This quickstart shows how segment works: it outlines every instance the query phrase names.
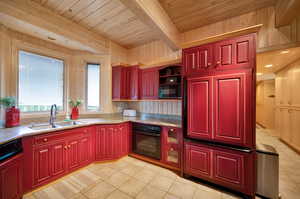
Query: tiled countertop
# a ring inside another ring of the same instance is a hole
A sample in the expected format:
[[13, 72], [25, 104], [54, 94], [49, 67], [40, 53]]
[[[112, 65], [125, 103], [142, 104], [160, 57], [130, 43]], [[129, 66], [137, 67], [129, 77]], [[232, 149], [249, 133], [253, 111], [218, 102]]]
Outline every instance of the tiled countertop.
[[99, 124], [116, 124], [130, 121], [135, 122], [164, 126], [177, 127], [181, 128], [181, 120], [172, 116], [168, 117], [164, 116], [165, 117], [157, 117], [146, 115], [142, 115], [135, 117], [124, 117], [120, 114], [104, 114], [97, 118], [88, 118], [77, 120], [83, 123], [71, 126], [54, 128], [53, 129], [35, 130], [29, 128], [29, 125], [25, 125], [17, 127], [0, 129], [0, 144], [2, 144], [9, 141], [27, 136], [37, 135], [39, 134], [58, 131], [63, 130], [70, 129], [87, 126]]

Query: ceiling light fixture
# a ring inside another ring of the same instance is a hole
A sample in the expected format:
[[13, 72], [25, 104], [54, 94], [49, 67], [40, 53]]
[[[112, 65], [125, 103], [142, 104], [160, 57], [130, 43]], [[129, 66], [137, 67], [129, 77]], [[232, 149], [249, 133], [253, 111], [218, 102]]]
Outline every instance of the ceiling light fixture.
[[268, 64], [263, 67], [268, 68], [273, 67], [273, 65], [272, 64]]
[[285, 54], [289, 53], [289, 50], [284, 50], [279, 53], [281, 54]]
[[56, 40], [56, 39], [52, 37], [48, 37], [48, 39], [53, 41]]

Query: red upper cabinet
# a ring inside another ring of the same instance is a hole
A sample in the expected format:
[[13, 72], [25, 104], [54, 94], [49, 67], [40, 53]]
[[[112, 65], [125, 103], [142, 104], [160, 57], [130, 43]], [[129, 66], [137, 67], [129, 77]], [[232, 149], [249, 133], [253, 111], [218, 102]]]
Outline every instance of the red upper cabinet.
[[185, 69], [186, 75], [194, 75], [209, 70], [209, 71], [220, 70], [234, 69], [249, 68], [255, 68], [255, 56], [256, 52], [255, 47], [256, 38], [255, 34], [250, 34], [248, 35], [242, 36], [213, 43], [191, 48], [183, 49], [183, 62]]
[[214, 76], [214, 130], [213, 139], [217, 141], [235, 145], [250, 147], [254, 147], [252, 128], [252, 118], [250, 105], [250, 101], [252, 101], [251, 88], [251, 73], [243, 71], [229, 74], [220, 75]]
[[232, 39], [221, 41], [216, 43], [215, 46], [215, 59], [216, 69], [238, 69], [250, 67], [254, 67], [255, 63], [255, 34], [251, 34], [249, 35], [243, 36]]
[[201, 77], [188, 80], [188, 105], [187, 103], [188, 109], [188, 115], [187, 120], [188, 126], [188, 130], [187, 132], [188, 136], [195, 138], [212, 139], [212, 107], [213, 101], [212, 94], [213, 82], [212, 77]]
[[141, 98], [144, 99], [157, 99], [158, 97], [159, 78], [158, 68], [151, 68], [149, 69], [145, 69], [141, 70]]
[[186, 49], [183, 50], [183, 62], [186, 69], [186, 73], [189, 74], [195, 74], [206, 70], [210, 68], [213, 64], [213, 47], [215, 47], [211, 44], [207, 44], [209, 45], [205, 45], [197, 47]]
[[116, 100], [125, 99], [138, 99], [139, 93], [138, 94], [139, 86], [139, 70], [138, 66], [129, 67], [119, 66], [114, 66], [116, 67], [112, 67], [112, 99]]
[[23, 156], [24, 155], [20, 154], [8, 160], [1, 163], [0, 166], [0, 199], [18, 199], [22, 198], [22, 193], [23, 195], [22, 189], [23, 181], [22, 183], [23, 171]]

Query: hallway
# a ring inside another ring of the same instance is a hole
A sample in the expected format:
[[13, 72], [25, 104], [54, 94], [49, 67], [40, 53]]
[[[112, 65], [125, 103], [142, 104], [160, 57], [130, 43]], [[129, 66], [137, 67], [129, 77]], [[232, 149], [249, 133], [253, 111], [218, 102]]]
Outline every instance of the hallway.
[[276, 149], [279, 154], [279, 191], [283, 199], [300, 199], [300, 156], [283, 143], [276, 137], [270, 135], [266, 129], [257, 128], [256, 134], [257, 138], [257, 143], [259, 143], [271, 145], [276, 148]]

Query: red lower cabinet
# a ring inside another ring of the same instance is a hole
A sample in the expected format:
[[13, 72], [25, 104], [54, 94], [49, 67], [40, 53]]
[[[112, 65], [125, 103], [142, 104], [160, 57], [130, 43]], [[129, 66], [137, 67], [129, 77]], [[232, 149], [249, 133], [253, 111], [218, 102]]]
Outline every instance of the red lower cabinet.
[[129, 150], [129, 130], [128, 123], [124, 123], [126, 124], [114, 125], [100, 125], [96, 127], [96, 160], [99, 161], [106, 160], [110, 160], [118, 158], [128, 154]]
[[241, 192], [247, 195], [254, 196], [255, 192], [255, 152], [244, 152], [212, 146], [202, 144], [187, 142], [185, 145], [185, 151], [184, 156], [185, 164], [184, 171], [185, 173], [214, 183], [228, 188], [237, 191]]
[[1, 163], [0, 166], [0, 199], [18, 199], [22, 198], [22, 186], [23, 166], [23, 156], [24, 155], [20, 154], [8, 160]]
[[23, 138], [24, 160], [24, 169], [27, 173], [24, 173], [24, 191], [27, 192], [33, 189], [50, 182], [66, 174], [67, 173], [84, 166], [88, 164], [94, 160], [93, 150], [94, 144], [92, 137], [94, 133], [93, 131], [94, 127], [87, 127], [85, 128], [80, 128], [41, 135]]

